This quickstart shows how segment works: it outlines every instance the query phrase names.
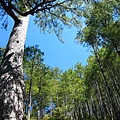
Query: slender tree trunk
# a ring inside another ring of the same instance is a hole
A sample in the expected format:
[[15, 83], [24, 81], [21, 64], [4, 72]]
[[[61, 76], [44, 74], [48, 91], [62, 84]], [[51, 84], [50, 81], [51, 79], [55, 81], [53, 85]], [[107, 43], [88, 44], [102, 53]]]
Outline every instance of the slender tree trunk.
[[98, 80], [96, 80], [96, 84], [98, 92], [98, 95], [96, 97], [98, 96], [99, 98], [99, 103], [101, 107], [101, 108], [98, 109], [102, 109], [101, 112], [101, 116], [102, 118], [106, 118], [106, 113], [108, 116], [109, 113], [107, 109], [107, 107], [104, 100], [103, 94], [101, 90], [100, 85]]
[[90, 111], [90, 109], [88, 101], [86, 99], [86, 107], [87, 113], [90, 117], [91, 116]]
[[30, 120], [31, 110], [32, 98], [31, 92], [30, 90], [29, 97], [28, 107], [27, 110], [28, 108], [27, 113], [27, 120]]
[[95, 102], [93, 98], [93, 96], [91, 96], [91, 100], [92, 108], [93, 113], [96, 119], [97, 120], [98, 120], [97, 111]]
[[29, 90], [28, 99], [29, 97], [28, 102], [28, 106], [27, 110], [28, 108], [27, 113], [27, 120], [30, 120], [31, 109], [32, 101], [32, 88], [33, 76], [34, 64], [33, 65], [34, 59], [33, 57], [31, 69], [30, 77]]
[[0, 120], [22, 120], [24, 115], [23, 110], [23, 101], [24, 87], [25, 87], [23, 79], [23, 72], [22, 65], [24, 49], [24, 44], [26, 37], [27, 30], [29, 18], [29, 16], [25, 17], [21, 17], [20, 16], [19, 21], [15, 22], [15, 23], [10, 36], [9, 41], [6, 48], [3, 58], [0, 68]]
[[[105, 98], [107, 98], [109, 102], [108, 101], [109, 104], [107, 105], [110, 105], [111, 109], [111, 114], [112, 114], [114, 115], [110, 118], [114, 120], [115, 120], [117, 116], [116, 115], [117, 113], [115, 105], [114, 96], [113, 98], [114, 95], [113, 90], [110, 86], [105, 75], [105, 73], [102, 63], [101, 65], [100, 57], [96, 50], [94, 46], [93, 47], [93, 48], [95, 56], [100, 68], [104, 81], [105, 86], [104, 84], [105, 88], [107, 97]], [[109, 112], [110, 112], [110, 111], [109, 110]]]
[[40, 120], [40, 108], [38, 108], [37, 114], [38, 112], [37, 120]]

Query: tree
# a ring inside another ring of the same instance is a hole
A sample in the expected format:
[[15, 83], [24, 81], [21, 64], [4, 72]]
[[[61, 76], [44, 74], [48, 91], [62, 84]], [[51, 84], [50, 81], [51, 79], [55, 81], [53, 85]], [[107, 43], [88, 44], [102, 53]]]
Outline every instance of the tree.
[[78, 31], [77, 38], [81, 43], [84, 43], [89, 46], [95, 47], [95, 45], [98, 45], [99, 47], [103, 46], [112, 50], [116, 51], [116, 52], [120, 57], [120, 52], [119, 48], [120, 44], [119, 38], [120, 38], [119, 34], [120, 28], [119, 26], [120, 22], [119, 23], [120, 16], [119, 11], [120, 13], [120, 9], [119, 7], [120, 5], [118, 0], [110, 1], [105, 0], [99, 1], [95, 1], [97, 0], [90, 2], [91, 8], [90, 6], [86, 4], [86, 10], [84, 12], [85, 21], [86, 25], [82, 30]]
[[94, 56], [90, 57], [89, 62], [87, 67], [86, 65], [85, 79], [85, 83], [87, 87], [86, 93], [87, 103], [89, 103], [90, 113], [89, 115], [92, 115], [92, 118], [100, 119], [112, 119], [116, 120], [119, 119], [120, 114], [119, 113], [119, 88], [119, 71], [117, 68], [119, 67], [118, 60], [119, 62], [120, 52], [120, 44], [119, 37], [120, 39], [119, 32], [120, 28], [118, 27], [120, 23], [119, 20], [120, 16], [119, 12], [120, 10], [118, 6], [120, 6], [118, 0], [111, 1], [105, 0], [100, 1], [94, 0], [95, 1], [90, 1], [89, 0], [90, 4], [86, 4], [86, 11], [84, 11], [85, 23], [86, 23], [84, 28], [78, 32], [77, 37], [78, 38], [80, 43], [84, 44], [92, 49]]
[[32, 93], [33, 81], [35, 81], [35, 74], [34, 76], [35, 72], [35, 69], [40, 68], [42, 65], [43, 60], [42, 56], [45, 54], [39, 50], [41, 49], [38, 49], [38, 46], [33, 46], [29, 47], [30, 46], [26, 47], [25, 46], [24, 58], [23, 62], [24, 62], [23, 66], [24, 70], [24, 74], [26, 75], [26, 80], [25, 78], [26, 82], [30, 85], [25, 87], [28, 87], [28, 96], [25, 97], [29, 99], [26, 99], [27, 109], [27, 119], [30, 120], [30, 114], [31, 110], [30, 109], [32, 105], [32, 96], [33, 98]]
[[26, 37], [27, 28], [29, 19], [29, 15], [35, 15], [35, 22], [40, 28], [43, 33], [46, 30], [50, 31], [48, 32], [54, 31], [55, 33], [58, 37], [60, 40], [60, 35], [64, 25], [70, 26], [73, 25], [77, 26], [79, 24], [79, 20], [78, 13], [80, 14], [81, 5], [82, 3], [81, 1], [73, 0], [69, 1], [65, 0], [58, 1], [60, 0], [47, 0], [49, 1], [41, 0], [40, 1], [34, 0], [27, 1], [15, 0], [0, 0], [0, 17], [3, 18], [3, 27], [6, 28], [7, 26], [7, 22], [6, 15], [9, 15], [14, 20], [14, 24], [4, 55], [1, 63], [0, 70], [0, 107], [0, 119], [3, 120], [7, 119], [16, 120], [22, 120], [24, 115], [23, 112], [23, 101], [24, 87], [25, 87], [23, 79], [23, 71], [22, 66], [23, 68], [22, 61], [24, 50], [24, 44]]
[[73, 119], [71, 118], [78, 120], [78, 119], [82, 119], [80, 111], [82, 106], [81, 106], [80, 102], [81, 102], [83, 98], [84, 100], [84, 94], [83, 94], [85, 89], [84, 85], [83, 74], [83, 66], [79, 63], [78, 63], [74, 66], [74, 70], [73, 67], [71, 70], [71, 68], [66, 71], [62, 72], [59, 82], [59, 86], [58, 97], [59, 102], [58, 107], [61, 107], [63, 114], [69, 118], [69, 119]]
[[24, 98], [25, 106], [25, 112], [27, 116], [27, 119], [29, 120], [34, 117], [34, 118], [38, 117], [38, 120], [44, 117], [45, 116], [45, 112], [44, 110], [46, 106], [50, 106], [48, 104], [54, 101], [55, 101], [53, 97], [51, 102], [50, 100], [51, 98], [54, 94], [54, 91], [58, 88], [55, 86], [55, 82], [57, 86], [57, 78], [56, 78], [59, 70], [55, 69], [55, 70], [50, 68], [46, 65], [43, 62], [43, 57], [44, 53], [39, 50], [38, 46], [27, 46], [29, 47], [25, 47], [24, 57], [23, 64], [24, 76], [26, 88], [25, 99]]

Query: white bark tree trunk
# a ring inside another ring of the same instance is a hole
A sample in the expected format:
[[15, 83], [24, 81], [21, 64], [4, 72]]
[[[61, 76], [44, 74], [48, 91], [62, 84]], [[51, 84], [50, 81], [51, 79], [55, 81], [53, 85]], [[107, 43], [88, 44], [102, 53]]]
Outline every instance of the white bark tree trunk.
[[27, 116], [27, 120], [30, 120], [31, 111], [30, 107], [31, 109], [32, 99], [31, 92], [30, 90], [29, 99], [28, 107]]
[[25, 87], [23, 79], [23, 64], [22, 66], [23, 61], [24, 47], [24, 43], [26, 39], [26, 36], [29, 19], [29, 16], [25, 17], [20, 17], [18, 22], [15, 22], [15, 24], [12, 30], [6, 49], [0, 68], [0, 120], [22, 120], [24, 115], [23, 110], [23, 101], [24, 87]]

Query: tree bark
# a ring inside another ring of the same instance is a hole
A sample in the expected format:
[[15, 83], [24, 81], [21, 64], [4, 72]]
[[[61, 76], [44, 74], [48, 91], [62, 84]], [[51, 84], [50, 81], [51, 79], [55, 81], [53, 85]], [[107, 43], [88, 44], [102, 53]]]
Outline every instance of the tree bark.
[[23, 79], [23, 68], [22, 70], [23, 65], [22, 65], [24, 50], [24, 43], [26, 39], [27, 28], [28, 26], [29, 16], [25, 17], [19, 17], [19, 20], [15, 22], [15, 23], [10, 36], [9, 41], [6, 48], [3, 58], [0, 68], [0, 120], [22, 120], [24, 115], [23, 110], [23, 103], [24, 87], [25, 87]]

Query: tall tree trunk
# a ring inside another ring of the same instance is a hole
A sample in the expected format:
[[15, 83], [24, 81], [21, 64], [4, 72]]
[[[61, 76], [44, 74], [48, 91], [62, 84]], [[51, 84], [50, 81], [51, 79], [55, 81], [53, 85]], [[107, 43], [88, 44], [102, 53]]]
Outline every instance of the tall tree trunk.
[[31, 71], [30, 75], [30, 79], [29, 88], [28, 100], [28, 104], [27, 108], [28, 106], [27, 111], [27, 120], [30, 120], [31, 109], [32, 101], [32, 89], [33, 77], [34, 63], [34, 59], [36, 58], [33, 58], [32, 61]]
[[31, 90], [29, 94], [28, 106], [26, 107], [28, 107], [27, 110], [27, 120], [30, 120], [31, 110], [32, 99]]
[[40, 120], [40, 108], [38, 108], [37, 115], [38, 113], [37, 120]]
[[22, 120], [24, 115], [23, 110], [23, 101], [24, 87], [25, 87], [23, 79], [23, 70], [22, 65], [24, 50], [24, 44], [26, 37], [27, 30], [29, 18], [29, 16], [25, 17], [21, 17], [20, 16], [19, 21], [16, 21], [13, 28], [10, 36], [9, 41], [6, 48], [3, 58], [0, 68], [0, 120]]
[[101, 117], [105, 119], [106, 119], [106, 115], [110, 114], [109, 113], [107, 109], [107, 107], [105, 103], [104, 97], [102, 96], [104, 96], [100, 87], [99, 81], [97, 79], [96, 81], [96, 85], [98, 93], [99, 94], [95, 96], [97, 97], [98, 95], [99, 99], [99, 103], [101, 107], [102, 108], [98, 108], [101, 109]]
[[93, 47], [94, 53], [97, 61], [100, 68], [100, 70], [104, 80], [104, 82], [105, 86], [104, 84], [105, 88], [107, 97], [105, 98], [107, 98], [109, 102], [108, 101], [109, 104], [107, 105], [110, 105], [111, 110], [111, 114], [113, 114], [113, 117], [112, 115], [111, 119], [116, 120], [117, 115], [116, 117], [116, 115], [117, 113], [115, 105], [116, 105], [114, 99], [114, 95], [113, 90], [110, 86], [108, 82], [107, 78], [105, 74], [105, 71], [102, 64], [101, 63], [100, 57], [97, 51], [93, 45]]

